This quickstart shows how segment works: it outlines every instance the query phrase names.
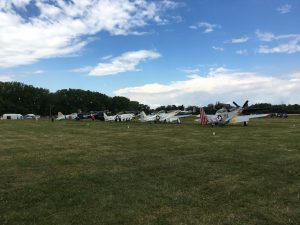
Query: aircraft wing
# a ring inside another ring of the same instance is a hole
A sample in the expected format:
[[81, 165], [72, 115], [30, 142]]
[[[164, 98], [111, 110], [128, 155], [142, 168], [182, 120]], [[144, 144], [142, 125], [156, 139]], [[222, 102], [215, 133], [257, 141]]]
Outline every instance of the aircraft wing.
[[269, 114], [255, 114], [251, 115], [245, 115], [237, 116], [231, 119], [230, 122], [231, 123], [237, 123], [248, 122], [250, 118], [251, 119], [256, 118], [260, 118], [269, 116]]
[[176, 117], [180, 118], [184, 118], [192, 116], [192, 114], [187, 114], [185, 115], [176, 115]]

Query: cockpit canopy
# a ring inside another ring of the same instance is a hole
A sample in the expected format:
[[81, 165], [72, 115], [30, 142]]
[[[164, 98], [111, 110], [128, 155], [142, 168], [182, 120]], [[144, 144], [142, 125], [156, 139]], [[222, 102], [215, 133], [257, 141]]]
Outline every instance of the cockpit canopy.
[[227, 109], [226, 108], [222, 108], [220, 109], [216, 112], [217, 114], [226, 113], [227, 111]]

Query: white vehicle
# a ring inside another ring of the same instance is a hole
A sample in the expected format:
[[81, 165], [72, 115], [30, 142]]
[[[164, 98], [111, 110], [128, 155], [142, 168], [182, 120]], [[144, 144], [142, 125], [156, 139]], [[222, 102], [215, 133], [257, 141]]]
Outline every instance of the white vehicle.
[[237, 105], [234, 101], [233, 104], [237, 107], [233, 107], [229, 109], [224, 108], [224, 107], [218, 110], [215, 115], [206, 115], [204, 109], [200, 107], [200, 114], [196, 117], [200, 117], [196, 121], [201, 122], [199, 123], [203, 125], [207, 124], [222, 125], [230, 124], [243, 123], [244, 127], [248, 125], [249, 119], [256, 118], [266, 117], [270, 115], [268, 114], [264, 114], [244, 115], [240, 115], [244, 110], [244, 109], [248, 107], [248, 102], [247, 100], [241, 108], [238, 104]]
[[68, 115], [65, 115], [60, 112], [58, 112], [58, 116], [56, 120], [73, 120], [77, 118], [78, 116], [78, 114], [77, 113], [73, 113]]
[[140, 114], [140, 121], [143, 122], [155, 122], [159, 120], [159, 118], [158, 114], [154, 114], [146, 115], [144, 111], [143, 110]]
[[105, 122], [106, 121], [115, 121], [115, 116], [108, 116], [105, 112], [103, 114]]
[[176, 110], [174, 111], [166, 113], [164, 112], [159, 112], [157, 116], [159, 122], [170, 123], [176, 122], [177, 123], [181, 123], [180, 118], [179, 116], [175, 116], [180, 113], [180, 110]]
[[19, 114], [3, 114], [2, 119], [7, 120], [12, 120], [23, 119], [23, 115]]
[[151, 115], [147, 115], [143, 112], [141, 112], [140, 117], [140, 121], [143, 122], [156, 122], [171, 123], [175, 122], [177, 123], [181, 123], [180, 118], [187, 117], [191, 115], [177, 115], [182, 111], [178, 110], [176, 110], [171, 112], [166, 113], [163, 111], [161, 111], [155, 114]]
[[31, 114], [26, 114], [25, 116], [24, 114], [24, 119], [38, 119], [41, 117], [39, 115]]
[[104, 120], [107, 121], [123, 122], [131, 121], [134, 118], [134, 114], [118, 114], [111, 116], [109, 116], [105, 113], [103, 113], [104, 117]]

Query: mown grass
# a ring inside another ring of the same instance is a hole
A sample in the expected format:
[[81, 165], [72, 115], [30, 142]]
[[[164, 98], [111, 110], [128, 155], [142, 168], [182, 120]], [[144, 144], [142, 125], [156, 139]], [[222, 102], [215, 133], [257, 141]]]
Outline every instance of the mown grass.
[[287, 119], [260, 119], [252, 121], [249, 127], [235, 126], [213, 127], [202, 127], [189, 120], [180, 125], [170, 124], [111, 123], [85, 121], [56, 121], [52, 123], [46, 120], [34, 121], [0, 121], [0, 224], [43, 224], [171, 224], [300, 224], [300, 117], [291, 117]]

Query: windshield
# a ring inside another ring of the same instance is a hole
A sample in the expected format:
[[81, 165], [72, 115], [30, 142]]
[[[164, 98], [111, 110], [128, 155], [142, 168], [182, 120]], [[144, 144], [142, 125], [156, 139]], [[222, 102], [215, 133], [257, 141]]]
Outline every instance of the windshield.
[[226, 108], [222, 108], [218, 110], [217, 113], [222, 113], [227, 112], [227, 109]]

